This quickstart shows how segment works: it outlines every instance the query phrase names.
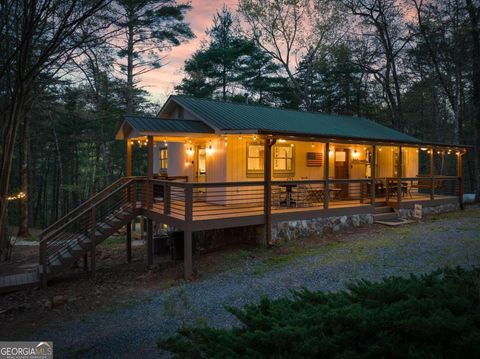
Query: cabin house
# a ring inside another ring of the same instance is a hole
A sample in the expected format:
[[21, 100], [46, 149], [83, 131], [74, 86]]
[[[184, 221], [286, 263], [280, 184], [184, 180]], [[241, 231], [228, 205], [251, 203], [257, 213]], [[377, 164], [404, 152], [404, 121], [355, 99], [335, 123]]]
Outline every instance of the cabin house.
[[[264, 226], [264, 243], [269, 244], [282, 234], [282, 228], [299, 225], [309, 234], [308, 229], [318, 230], [317, 226], [321, 219], [338, 217], [356, 225], [358, 221], [401, 222], [399, 218], [411, 214], [414, 206], [455, 208], [462, 205], [462, 157], [465, 153], [465, 147], [424, 142], [364, 118], [286, 110], [246, 104], [238, 104], [181, 96], [170, 96], [156, 117], [125, 116], [115, 138], [126, 142], [126, 176], [44, 231], [41, 243], [41, 263], [46, 278], [64, 268], [70, 257], [76, 258], [88, 251], [92, 253], [91, 267], [95, 266], [95, 245], [140, 214], [148, 219], [148, 264], [152, 261], [151, 239], [153, 222], [170, 226], [184, 232], [185, 277], [192, 274], [192, 232], [214, 229], [259, 226]], [[147, 173], [132, 175], [132, 151], [145, 146], [147, 153]], [[130, 229], [127, 225], [127, 252], [130, 259]]]

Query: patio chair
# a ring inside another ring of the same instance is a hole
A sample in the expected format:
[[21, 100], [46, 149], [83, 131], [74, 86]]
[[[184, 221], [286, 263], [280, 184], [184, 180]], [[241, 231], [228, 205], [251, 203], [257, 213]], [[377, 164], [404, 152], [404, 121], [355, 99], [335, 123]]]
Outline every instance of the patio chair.
[[278, 209], [281, 208], [281, 204], [283, 200], [284, 202], [283, 193], [280, 187], [272, 187], [272, 194], [271, 198], [272, 204], [272, 208]]
[[417, 189], [417, 193], [421, 189], [430, 190], [431, 186], [431, 180], [428, 178], [421, 178], [426, 176], [417, 175], [418, 179], [415, 184], [413, 180], [412, 180], [410, 185], [407, 190], [407, 191], [411, 198], [413, 198], [412, 191], [412, 189]]
[[309, 194], [309, 190], [307, 186], [308, 185], [299, 185], [296, 187], [295, 194], [295, 206], [298, 207], [305, 207], [309, 206], [310, 197]]

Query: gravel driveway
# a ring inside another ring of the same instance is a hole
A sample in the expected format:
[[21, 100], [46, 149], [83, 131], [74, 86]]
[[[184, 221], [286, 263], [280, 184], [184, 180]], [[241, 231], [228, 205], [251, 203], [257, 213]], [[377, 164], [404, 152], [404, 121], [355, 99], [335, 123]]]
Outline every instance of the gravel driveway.
[[356, 279], [378, 280], [385, 276], [427, 272], [446, 265], [454, 266], [459, 265], [467, 268], [480, 265], [480, 210], [476, 208], [465, 212], [458, 212], [430, 219], [426, 223], [406, 225], [396, 228], [374, 226], [370, 229], [357, 234], [345, 234], [341, 241], [324, 244], [304, 253], [300, 251], [282, 261], [267, 261], [247, 255], [243, 256], [231, 270], [212, 275], [195, 282], [153, 293], [150, 298], [127, 307], [115, 308], [108, 312], [96, 313], [83, 320], [45, 327], [29, 339], [36, 340], [50, 340], [54, 342], [55, 357], [107, 358], [140, 357], [168, 357], [167, 353], [160, 352], [156, 347], [158, 337], [170, 335], [184, 323], [206, 323], [220, 327], [235, 325], [237, 321], [222, 306], [239, 306], [256, 301], [263, 295], [274, 297], [288, 295], [289, 290], [304, 287], [314, 290], [334, 291], [344, 288], [344, 283]]

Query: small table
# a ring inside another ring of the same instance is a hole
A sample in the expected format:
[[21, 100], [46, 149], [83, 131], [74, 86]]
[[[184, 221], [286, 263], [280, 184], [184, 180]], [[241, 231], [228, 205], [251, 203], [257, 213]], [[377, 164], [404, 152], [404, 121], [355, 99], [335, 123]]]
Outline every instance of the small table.
[[286, 198], [285, 200], [280, 202], [281, 205], [285, 203], [286, 207], [291, 207], [293, 203], [294, 206], [297, 203], [293, 200], [292, 199], [292, 188], [297, 187], [297, 184], [292, 184], [294, 183], [290, 184], [280, 184], [279, 187], [282, 187], [286, 189]]
[[[340, 194], [342, 191], [342, 189], [340, 188], [330, 188], [328, 189], [329, 195], [329, 199], [338, 199]], [[333, 193], [333, 197], [332, 195]]]
[[[388, 183], [388, 194], [389, 196], [397, 193], [398, 189], [398, 182], [396, 181], [392, 181]], [[408, 183], [406, 182], [401, 182], [401, 194], [404, 198], [407, 195], [408, 191]]]

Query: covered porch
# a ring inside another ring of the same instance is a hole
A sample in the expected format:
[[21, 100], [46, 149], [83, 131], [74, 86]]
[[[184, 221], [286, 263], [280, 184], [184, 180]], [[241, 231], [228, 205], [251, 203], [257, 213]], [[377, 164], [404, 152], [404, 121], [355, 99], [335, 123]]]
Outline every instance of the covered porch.
[[462, 157], [465, 149], [434, 145], [420, 145], [409, 143], [396, 144], [377, 141], [339, 140], [265, 134], [236, 134], [192, 136], [188, 133], [164, 136], [150, 135], [126, 140], [127, 175], [132, 176], [132, 150], [147, 150], [147, 173], [143, 180], [139, 200], [149, 217], [182, 230], [192, 231], [260, 224], [266, 225], [266, 242], [270, 243], [269, 223], [284, 221], [372, 212], [376, 203], [385, 203], [394, 209], [411, 208], [416, 204], [434, 206], [446, 203], [461, 203], [462, 193]]

